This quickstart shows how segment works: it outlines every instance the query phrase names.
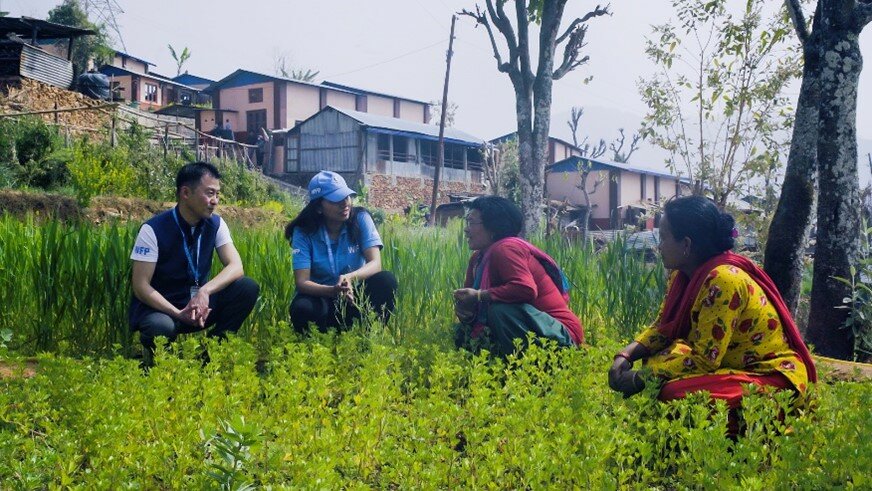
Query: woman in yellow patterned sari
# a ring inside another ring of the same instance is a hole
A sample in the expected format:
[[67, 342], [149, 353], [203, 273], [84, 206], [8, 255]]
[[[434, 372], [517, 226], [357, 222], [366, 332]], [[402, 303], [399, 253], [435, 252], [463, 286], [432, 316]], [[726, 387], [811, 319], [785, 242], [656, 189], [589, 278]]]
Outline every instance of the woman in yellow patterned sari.
[[665, 268], [672, 270], [667, 293], [657, 320], [615, 356], [609, 375], [609, 385], [629, 397], [643, 389], [644, 383], [638, 372], [632, 369], [634, 362], [639, 361], [656, 376], [666, 380], [658, 397], [665, 401], [681, 398], [690, 392], [707, 391], [714, 399], [723, 399], [731, 409], [740, 406], [744, 384], [791, 390], [804, 395], [809, 382], [816, 382], [815, 368], [809, 353], [781, 296], [767, 274], [746, 258], [731, 252], [736, 234], [733, 217], [720, 211], [710, 200], [695, 195], [675, 199], [666, 204], [660, 227], [660, 251]]

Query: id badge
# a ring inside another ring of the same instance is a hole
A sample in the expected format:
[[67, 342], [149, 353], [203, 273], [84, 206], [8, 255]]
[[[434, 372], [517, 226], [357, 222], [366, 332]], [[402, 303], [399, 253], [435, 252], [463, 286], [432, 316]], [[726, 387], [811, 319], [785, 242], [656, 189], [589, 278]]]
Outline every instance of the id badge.
[[190, 287], [190, 298], [192, 299], [197, 295], [199, 291], [199, 287], [197, 286], [194, 286]]

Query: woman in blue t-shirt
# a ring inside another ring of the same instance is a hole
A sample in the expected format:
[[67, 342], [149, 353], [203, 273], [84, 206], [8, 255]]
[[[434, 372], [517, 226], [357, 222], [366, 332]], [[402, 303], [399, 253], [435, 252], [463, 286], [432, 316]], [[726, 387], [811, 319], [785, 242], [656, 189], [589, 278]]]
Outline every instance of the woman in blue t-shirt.
[[[383, 244], [370, 215], [365, 208], [353, 206], [352, 198], [356, 194], [339, 174], [329, 171], [320, 171], [308, 184], [309, 204], [286, 226], [285, 235], [291, 244], [296, 292], [290, 306], [291, 323], [298, 333], [308, 333], [309, 323], [315, 323], [322, 332], [332, 327], [349, 327], [355, 318], [360, 318], [363, 304], [367, 301], [382, 321], [387, 321], [394, 307], [397, 282], [392, 273], [382, 270], [380, 251]], [[363, 288], [353, 288], [358, 281]], [[363, 292], [363, 299], [356, 295]]]

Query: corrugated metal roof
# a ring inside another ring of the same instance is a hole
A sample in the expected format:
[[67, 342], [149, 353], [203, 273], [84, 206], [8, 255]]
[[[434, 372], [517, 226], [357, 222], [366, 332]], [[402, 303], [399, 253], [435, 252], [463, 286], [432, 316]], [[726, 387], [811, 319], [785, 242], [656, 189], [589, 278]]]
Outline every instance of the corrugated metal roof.
[[[494, 144], [501, 143], [505, 142], [512, 139], [517, 139], [517, 131], [514, 131], [503, 135], [489, 140], [489, 142]], [[549, 136], [549, 140], [553, 140], [561, 143], [580, 152], [582, 152], [580, 148], [572, 143], [560, 138], [552, 136]]]
[[547, 171], [553, 173], [576, 172], [578, 168], [578, 164], [583, 161], [592, 163], [592, 170], [611, 169], [616, 169], [667, 178], [678, 179], [683, 182], [688, 180], [687, 179], [664, 172], [649, 169], [624, 163], [613, 162], [600, 159], [594, 159], [576, 156], [572, 156], [545, 167]]
[[31, 38], [35, 27], [37, 39], [48, 39], [74, 37], [97, 34], [94, 30], [78, 28], [50, 22], [43, 20], [27, 17], [16, 18], [8, 17], [0, 17], [0, 37], [5, 37], [9, 33], [13, 33], [27, 38]]
[[322, 88], [350, 94], [354, 95], [357, 92], [342, 89], [324, 86], [319, 84], [270, 75], [243, 69], [237, 69], [236, 71], [207, 87], [204, 91], [209, 92], [213, 92], [218, 89], [225, 88], [238, 87], [268, 81], [280, 81], [318, 88]]
[[200, 89], [188, 86], [153, 72], [145, 73], [137, 72], [112, 65], [105, 65], [97, 71], [106, 75], [113, 75], [118, 76], [133, 75], [145, 78], [149, 78], [160, 82], [184, 88], [196, 92], [200, 92]]
[[[406, 133], [414, 135], [422, 135], [434, 138], [438, 138], [439, 134], [439, 126], [413, 122], [401, 119], [376, 115], [328, 106], [328, 108], [346, 115], [371, 128], [379, 130], [386, 130], [390, 132]], [[444, 136], [446, 140], [452, 140], [456, 142], [479, 145], [485, 144], [484, 140], [454, 128], [446, 127]]]
[[176, 82], [188, 85], [199, 84], [211, 84], [216, 81], [208, 79], [198, 76], [187, 73], [185, 73], [172, 78]]
[[21, 44], [20, 61], [20, 75], [35, 80], [66, 89], [70, 87], [73, 79], [73, 70], [72, 63], [65, 59], [57, 57], [31, 45], [27, 44]]
[[154, 63], [148, 61], [131, 55], [127, 53], [121, 51], [115, 50], [115, 53], [124, 57], [143, 63], [147, 65], [156, 66]]

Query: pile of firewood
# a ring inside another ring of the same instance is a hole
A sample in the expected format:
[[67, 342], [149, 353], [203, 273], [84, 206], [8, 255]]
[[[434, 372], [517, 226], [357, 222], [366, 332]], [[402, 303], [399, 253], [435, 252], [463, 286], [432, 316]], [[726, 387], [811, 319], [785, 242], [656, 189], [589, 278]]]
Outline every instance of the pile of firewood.
[[[62, 130], [66, 128], [72, 133], [95, 133], [107, 128], [111, 120], [112, 109], [80, 109], [97, 107], [105, 104], [105, 102], [92, 99], [79, 93], [44, 84], [35, 80], [23, 79], [18, 84], [7, 86], [0, 94], [0, 114], [40, 112], [34, 116], [39, 117], [47, 122], [58, 124]], [[55, 113], [47, 112], [59, 109], [79, 109], [75, 110]]]

